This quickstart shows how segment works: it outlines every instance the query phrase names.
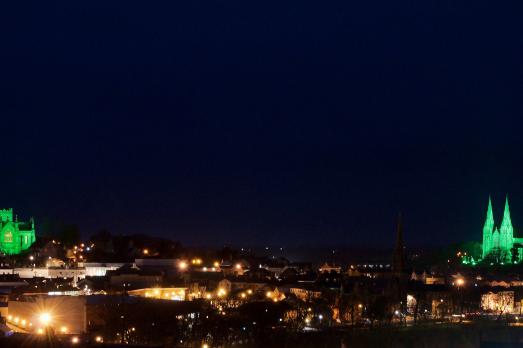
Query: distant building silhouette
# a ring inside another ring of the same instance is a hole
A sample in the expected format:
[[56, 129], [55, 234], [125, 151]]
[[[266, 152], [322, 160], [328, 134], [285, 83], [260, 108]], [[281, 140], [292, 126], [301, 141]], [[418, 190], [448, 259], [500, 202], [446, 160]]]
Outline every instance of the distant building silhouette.
[[402, 273], [404, 272], [405, 262], [403, 235], [402, 217], [400, 212], [397, 219], [396, 234], [396, 240], [393, 254], [392, 269], [392, 273], [394, 277], [401, 277]]

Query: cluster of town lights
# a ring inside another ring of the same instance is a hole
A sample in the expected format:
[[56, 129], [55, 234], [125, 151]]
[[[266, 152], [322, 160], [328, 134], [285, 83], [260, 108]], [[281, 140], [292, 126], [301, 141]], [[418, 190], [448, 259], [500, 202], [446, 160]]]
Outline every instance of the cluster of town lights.
[[[220, 262], [216, 261], [214, 261], [212, 267], [208, 267], [206, 266], [202, 267], [202, 269], [205, 273], [206, 272], [210, 270], [213, 272], [215, 272], [219, 269], [220, 265]], [[197, 265], [201, 265], [202, 263], [201, 259], [195, 259], [193, 263], [193, 264]]]
[[248, 291], [242, 292], [238, 295], [243, 299], [244, 299], [248, 296], [252, 294], [252, 290], [250, 289], [246, 290]]
[[[188, 269], [189, 265], [196, 266], [200, 266], [200, 268], [203, 264], [203, 260], [200, 258], [194, 258], [189, 261], [191, 262], [184, 260], [182, 260], [178, 262], [177, 266], [180, 271], [184, 271]], [[216, 272], [220, 266], [220, 262], [216, 261], [214, 261], [212, 265], [212, 267], [204, 266], [200, 269], [206, 272], [210, 270], [213, 272]], [[241, 270], [242, 268], [241, 264], [236, 264], [235, 267], [237, 270]]]
[[[203, 262], [204, 261], [200, 258], [194, 258], [190, 260], [190, 262], [187, 260], [181, 260], [177, 263], [177, 267], [180, 271], [184, 271], [188, 269], [190, 265], [195, 266], [202, 266]], [[205, 272], [212, 270], [214, 273], [220, 266], [220, 262], [216, 261], [214, 261], [212, 267], [204, 266], [201, 269]], [[145, 255], [150, 255], [150, 251], [147, 249], [143, 249], [142, 253]], [[235, 267], [237, 270], [241, 270], [243, 268], [241, 264], [236, 264]]]
[[198, 258], [194, 258], [196, 259], [192, 259], [191, 263], [194, 265], [201, 265], [202, 263], [202, 259]]
[[183, 299], [184, 295], [183, 291], [170, 288], [160, 289], [162, 288], [156, 288], [151, 290], [145, 291], [144, 295], [146, 298], [163, 299], [178, 300]]
[[[40, 323], [40, 327], [37, 328], [35, 332], [40, 335], [44, 334], [46, 328], [51, 326], [53, 319], [51, 313], [47, 312], [42, 312], [37, 315], [38, 322]], [[33, 328], [33, 323], [25, 319], [18, 317], [19, 316], [8, 315], [7, 320], [8, 322], [13, 324], [21, 328], [26, 329]], [[60, 334], [67, 334], [68, 330], [67, 326], [61, 326], [59, 330]]]
[[284, 294], [279, 294], [275, 292], [267, 291], [266, 296], [268, 298], [273, 300], [273, 302], [277, 302], [283, 300], [285, 298]]
[[84, 251], [87, 252], [91, 251], [92, 248], [94, 248], [94, 244], [89, 245], [91, 246], [86, 246], [85, 243], [82, 243], [78, 246], [75, 245], [72, 252], [73, 252], [73, 256], [72, 257], [73, 261], [79, 261], [77, 260], [84, 261], [85, 263], [86, 260], [83, 254], [82, 254]]
[[32, 323], [27, 321], [26, 319], [22, 319], [16, 316], [8, 315], [7, 319], [8, 321], [9, 322], [17, 326], [24, 328], [28, 327], [26, 326], [32, 327], [33, 325]]

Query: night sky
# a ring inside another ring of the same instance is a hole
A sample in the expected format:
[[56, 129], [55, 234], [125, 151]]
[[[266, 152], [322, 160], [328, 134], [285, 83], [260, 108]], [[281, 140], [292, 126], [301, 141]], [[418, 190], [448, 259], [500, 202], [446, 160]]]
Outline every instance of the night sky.
[[85, 237], [105, 227], [114, 234], [142, 233], [173, 238], [190, 245], [314, 245], [391, 246], [396, 213], [403, 211], [407, 245], [433, 245], [474, 239], [479, 241], [489, 193], [493, 195], [496, 223], [500, 222], [505, 192], [510, 195], [512, 218], [517, 235], [523, 236], [523, 64], [523, 4], [519, 1], [261, 1], [115, 1], [13, 2], [0, 4], [0, 104], [2, 148], [0, 206], [15, 208], [21, 218], [51, 219], [78, 224]]

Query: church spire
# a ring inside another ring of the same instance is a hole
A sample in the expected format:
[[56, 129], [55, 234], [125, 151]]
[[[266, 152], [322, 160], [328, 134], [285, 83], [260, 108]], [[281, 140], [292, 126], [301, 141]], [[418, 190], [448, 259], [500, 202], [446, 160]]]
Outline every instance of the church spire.
[[508, 226], [512, 227], [509, 205], [508, 200], [508, 196], [507, 194], [506, 198], [504, 210], [503, 217], [502, 221], [501, 226]]
[[489, 196], [488, 208], [484, 227], [484, 231], [487, 227], [488, 228], [492, 234], [492, 232], [494, 225], [494, 220], [492, 206], [490, 194]]
[[500, 241], [499, 246], [502, 250], [504, 262], [510, 262], [512, 259], [512, 250], [514, 241], [513, 232], [513, 228], [511, 220], [508, 199], [508, 195], [506, 198], [504, 212], [502, 222], [500, 228]]
[[494, 220], [492, 207], [491, 198], [489, 194], [489, 199], [487, 213], [483, 229], [483, 236], [482, 253], [482, 257], [485, 258], [489, 253], [493, 247], [493, 240]]
[[396, 241], [393, 256], [392, 271], [394, 275], [399, 277], [403, 271], [404, 263], [403, 236], [402, 217], [400, 212], [397, 219], [396, 234]]

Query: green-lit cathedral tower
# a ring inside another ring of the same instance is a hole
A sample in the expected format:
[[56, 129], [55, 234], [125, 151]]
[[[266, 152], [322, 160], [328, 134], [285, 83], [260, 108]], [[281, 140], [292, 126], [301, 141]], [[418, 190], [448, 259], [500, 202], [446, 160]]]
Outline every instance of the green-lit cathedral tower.
[[32, 218], [27, 222], [19, 222], [15, 215], [14, 216], [12, 207], [9, 209], [0, 209], [0, 253], [11, 255], [19, 254], [29, 248], [36, 240], [35, 233], [35, 226], [34, 221]]
[[512, 257], [511, 256], [511, 251], [514, 245], [514, 236], [512, 223], [511, 221], [509, 205], [507, 196], [505, 203], [504, 212], [502, 222], [499, 231], [500, 234], [499, 239], [499, 245], [501, 249], [507, 254], [508, 261], [510, 261]]
[[482, 258], [484, 259], [494, 253], [499, 262], [511, 262], [512, 258], [512, 250], [515, 241], [513, 228], [511, 220], [508, 199], [508, 197], [506, 198], [502, 222], [499, 228], [495, 227], [491, 200], [489, 196], [489, 200], [486, 219], [484, 224], [483, 231]]
[[488, 255], [492, 248], [493, 241], [494, 221], [493, 213], [492, 208], [491, 198], [489, 198], [487, 213], [483, 229], [483, 235], [482, 254], [482, 258], [484, 258]]

